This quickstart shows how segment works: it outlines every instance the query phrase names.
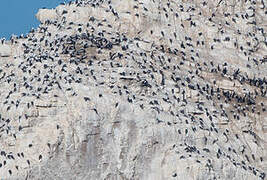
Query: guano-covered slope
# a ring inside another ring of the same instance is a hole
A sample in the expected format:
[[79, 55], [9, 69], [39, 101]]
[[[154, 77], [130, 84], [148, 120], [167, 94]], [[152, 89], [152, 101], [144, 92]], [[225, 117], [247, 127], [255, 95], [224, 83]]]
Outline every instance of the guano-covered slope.
[[237, 180], [266, 179], [266, 144], [267, 122], [266, 104], [267, 50], [267, 10], [265, 1], [226, 1], [218, 0], [210, 1], [194, 0], [190, 1], [150, 0], [115, 0], [105, 1], [80, 0], [67, 4], [62, 4], [54, 9], [41, 9], [36, 16], [42, 24], [27, 34], [0, 42], [0, 177], [6, 179], [127, 179], [131, 180], [140, 179], [162, 180], [169, 179], [218, 179]]

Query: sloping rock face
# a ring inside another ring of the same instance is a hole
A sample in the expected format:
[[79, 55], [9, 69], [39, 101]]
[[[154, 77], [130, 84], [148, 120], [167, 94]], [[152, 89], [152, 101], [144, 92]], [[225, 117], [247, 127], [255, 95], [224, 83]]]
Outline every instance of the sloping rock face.
[[8, 56], [1, 57], [0, 66], [0, 177], [6, 179], [119, 179], [163, 180], [168, 179], [218, 179], [237, 180], [266, 179], [266, 152], [267, 115], [266, 111], [267, 43], [266, 36], [267, 14], [266, 1], [199, 1], [137, 0], [83, 1], [79, 0], [74, 3], [63, 4], [52, 10], [42, 10], [36, 15], [42, 23], [38, 28], [19, 38], [13, 37], [9, 43], [11, 50]]

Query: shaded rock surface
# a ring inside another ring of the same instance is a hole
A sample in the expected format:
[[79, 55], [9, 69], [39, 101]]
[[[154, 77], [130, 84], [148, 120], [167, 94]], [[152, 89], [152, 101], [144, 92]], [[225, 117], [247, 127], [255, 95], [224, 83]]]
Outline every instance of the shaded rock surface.
[[[267, 114], [266, 110], [267, 44], [266, 36], [267, 12], [265, 1], [183, 1], [123, 0], [98, 1], [79, 0], [68, 4], [63, 4], [51, 10], [41, 9], [36, 16], [42, 24], [25, 36], [14, 37], [0, 46], [0, 121], [0, 177], [18, 179], [156, 179], [230, 179], [234, 180], [247, 179], [266, 179], [266, 152]], [[2, 47], [10, 47], [10, 51]]]

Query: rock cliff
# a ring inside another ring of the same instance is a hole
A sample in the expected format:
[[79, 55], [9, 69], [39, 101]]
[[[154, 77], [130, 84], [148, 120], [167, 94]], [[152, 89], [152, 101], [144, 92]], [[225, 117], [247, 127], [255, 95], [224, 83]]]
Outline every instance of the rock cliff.
[[266, 153], [267, 114], [266, 110], [267, 72], [267, 41], [266, 37], [267, 25], [267, 3], [263, 0], [230, 1], [180, 0], [78, 0], [67, 4], [62, 4], [54, 9], [40, 9], [36, 16], [41, 23], [39, 27], [20, 37], [12, 37], [10, 41], [1, 41], [0, 49], [0, 177], [6, 179], [77, 179], [136, 180], [195, 179], [201, 180], [214, 179], [240, 180], [265, 179], [267, 170]]

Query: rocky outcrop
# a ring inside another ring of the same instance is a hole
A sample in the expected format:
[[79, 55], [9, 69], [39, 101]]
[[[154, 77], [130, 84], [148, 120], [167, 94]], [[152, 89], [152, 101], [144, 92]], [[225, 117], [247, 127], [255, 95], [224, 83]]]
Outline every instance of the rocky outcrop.
[[58, 15], [55, 9], [39, 9], [39, 10], [36, 15], [36, 18], [42, 23], [46, 23], [44, 22], [49, 21], [53, 22], [57, 20], [59, 16]]
[[67, 4], [61, 5], [52, 10], [42, 9], [36, 15], [41, 24], [38, 28], [19, 38], [15, 38], [1, 46], [10, 44], [11, 50], [3, 56], [0, 62], [0, 147], [0, 177], [7, 179], [122, 179], [233, 179], [266, 179], [266, 105], [267, 78], [266, 57], [267, 44], [266, 37], [266, 8], [264, 2], [188, 1], [152, 1], [148, 0], [136, 1], [115, 1], [80, 0]]

